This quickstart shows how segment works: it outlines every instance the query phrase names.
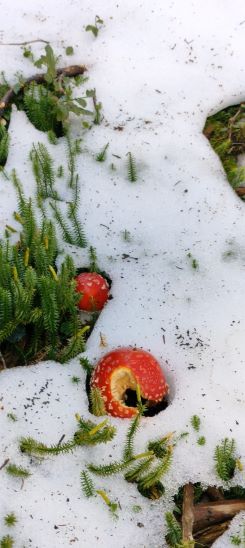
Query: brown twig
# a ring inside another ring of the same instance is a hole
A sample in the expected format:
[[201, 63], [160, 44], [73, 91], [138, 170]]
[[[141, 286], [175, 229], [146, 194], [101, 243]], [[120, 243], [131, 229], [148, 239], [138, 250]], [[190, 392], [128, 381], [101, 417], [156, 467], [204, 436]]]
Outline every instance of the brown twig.
[[[18, 93], [22, 92], [24, 88], [30, 84], [30, 83], [35, 82], [41, 84], [45, 82], [46, 73], [39, 73], [27, 78], [20, 86], [20, 91], [16, 94], [13, 88], [9, 88], [1, 100], [0, 105], [0, 118], [3, 116], [6, 110], [11, 104]], [[62, 76], [63, 77], [73, 77], [84, 74], [87, 69], [84, 65], [73, 65], [61, 68], [56, 70], [56, 77]]]
[[12, 43], [8, 43], [0, 42], [0, 46], [19, 46], [26, 45], [32, 43], [43, 42], [41, 43], [49, 44], [50, 42], [46, 40], [42, 39], [35, 39], [31, 40], [22, 42]]
[[195, 541], [198, 541], [198, 546], [200, 546], [211, 547], [216, 540], [228, 529], [231, 520], [228, 520], [223, 522], [204, 529], [198, 532], [195, 536]]
[[193, 535], [194, 513], [194, 488], [193, 484], [189, 483], [184, 486], [183, 495], [183, 499], [182, 522], [182, 538], [183, 542], [188, 541], [193, 541]]
[[8, 458], [7, 458], [0, 467], [0, 470], [2, 470], [8, 463], [10, 459]]
[[195, 532], [199, 531], [216, 524], [232, 519], [236, 514], [245, 509], [245, 499], [225, 499], [223, 500], [209, 502], [199, 503], [194, 506], [194, 530]]
[[65, 434], [63, 434], [59, 440], [57, 444], [57, 447], [60, 446], [60, 445], [64, 439], [65, 438]]

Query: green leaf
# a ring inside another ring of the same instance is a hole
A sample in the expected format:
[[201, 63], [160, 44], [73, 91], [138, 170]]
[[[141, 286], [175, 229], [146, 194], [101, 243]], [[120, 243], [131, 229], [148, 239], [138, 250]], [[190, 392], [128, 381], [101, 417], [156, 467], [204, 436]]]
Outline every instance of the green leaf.
[[97, 37], [99, 30], [95, 25], [87, 25], [85, 29], [85, 31], [91, 31], [95, 37]]
[[66, 55], [67, 55], [69, 56], [74, 54], [74, 50], [72, 46], [68, 46], [67, 48], [66, 46]]

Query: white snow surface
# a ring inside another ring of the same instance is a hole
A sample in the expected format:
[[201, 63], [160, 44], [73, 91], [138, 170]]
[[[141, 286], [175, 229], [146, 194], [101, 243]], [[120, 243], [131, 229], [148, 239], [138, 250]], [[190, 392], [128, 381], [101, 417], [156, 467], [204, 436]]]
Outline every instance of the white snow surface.
[[[4, 468], [0, 472], [0, 536], [8, 533], [2, 518], [13, 511], [19, 520], [13, 531], [16, 548], [80, 547], [131, 548], [161, 548], [165, 546], [164, 512], [171, 507], [171, 496], [188, 480], [220, 485], [215, 473], [213, 455], [215, 445], [225, 436], [236, 438], [238, 455], [245, 457], [244, 416], [245, 356], [244, 349], [245, 309], [243, 301], [245, 286], [244, 205], [230, 188], [219, 160], [201, 132], [207, 115], [244, 99], [244, 2], [223, 0], [150, 0], [106, 0], [53, 0], [49, 3], [42, 0], [19, 2], [1, 2], [0, 43], [21, 42], [38, 38], [47, 39], [62, 58], [60, 64], [85, 63], [88, 68], [89, 88], [96, 87], [98, 99], [103, 103], [104, 121], [83, 136], [84, 153], [78, 157], [81, 191], [80, 216], [90, 243], [96, 247], [101, 267], [111, 275], [113, 298], [104, 309], [88, 341], [86, 355], [95, 363], [105, 353], [120, 346], [138, 346], [150, 351], [160, 362], [169, 382], [171, 405], [154, 418], [144, 418], [136, 439], [136, 451], [144, 450], [147, 441], [172, 431], [191, 433], [175, 448], [173, 463], [165, 479], [166, 496], [155, 503], [144, 498], [118, 475], [107, 479], [95, 478], [96, 487], [105, 489], [113, 501], [120, 501], [119, 518], [114, 521], [102, 499], [84, 499], [80, 485], [80, 473], [88, 462], [106, 463], [120, 457], [128, 420], [110, 419], [117, 428], [117, 435], [111, 443], [93, 448], [79, 448], [71, 454], [37, 460], [22, 455], [17, 447], [20, 436], [31, 436], [47, 443], [57, 443], [62, 435], [68, 440], [76, 429], [75, 412], [89, 418], [84, 374], [77, 358], [65, 365], [51, 362], [0, 372], [0, 466], [5, 459], [28, 468], [32, 474], [23, 484], [7, 475]], [[58, 165], [64, 162], [65, 143], [61, 141], [56, 147], [48, 143], [46, 136], [33, 128], [23, 113], [14, 111], [10, 125], [11, 148], [6, 168], [8, 173], [15, 167], [27, 194], [34, 195], [34, 185], [28, 155], [32, 142], [45, 141]], [[12, 83], [17, 70], [31, 76], [34, 68], [17, 45], [0, 45], [1, 68]], [[12, 213], [16, 206], [16, 197], [11, 182], [1, 176], [0, 227], [2, 234], [6, 223], [13, 224]], [[138, 182], [127, 181], [126, 155], [129, 150], [134, 155], [138, 168]], [[206, 446], [197, 446], [197, 435], [189, 425], [193, 413], [201, 418], [200, 435], [206, 436]], [[97, 13], [106, 22], [96, 39], [84, 27], [93, 21]], [[109, 141], [106, 163], [95, 162], [95, 155]], [[215, 543], [216, 548], [230, 546], [230, 531]], [[87, 261], [86, 253], [76, 250], [75, 259], [79, 266]], [[232, 484], [245, 485], [244, 472], [237, 472]], [[80, 122], [74, 120], [74, 136], [82, 133]], [[74, 46], [74, 56], [65, 57], [65, 46]], [[131, 232], [131, 241], [126, 243], [121, 235], [125, 229]], [[100, 333], [106, 336], [107, 349], [100, 347]], [[198, 269], [192, 269], [189, 251], [198, 262]], [[10, 422], [7, 413], [16, 413], [18, 422]], [[42, 51], [43, 44], [32, 45], [36, 55]], [[77, 386], [71, 382], [73, 374], [82, 378]], [[137, 514], [132, 510], [135, 504], [142, 508]], [[236, 518], [235, 531], [243, 516]], [[113, 161], [116, 171], [109, 169]]]

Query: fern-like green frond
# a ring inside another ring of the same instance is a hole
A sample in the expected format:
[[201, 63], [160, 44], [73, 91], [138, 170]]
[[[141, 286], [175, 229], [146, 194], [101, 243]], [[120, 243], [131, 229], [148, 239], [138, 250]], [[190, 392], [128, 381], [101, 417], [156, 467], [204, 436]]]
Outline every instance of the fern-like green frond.
[[18, 466], [14, 464], [9, 464], [6, 468], [6, 472], [10, 475], [14, 477], [22, 478], [23, 479], [29, 477], [31, 474], [28, 470], [20, 466]]
[[165, 456], [162, 458], [160, 464], [157, 464], [153, 470], [151, 471], [146, 475], [139, 480], [139, 484], [142, 489], [147, 489], [151, 487], [161, 479], [163, 475], [165, 475], [168, 470], [169, 470], [172, 460], [172, 448], [169, 446]]
[[37, 456], [43, 456], [47, 454], [56, 455], [62, 453], [66, 453], [71, 451], [75, 448], [76, 444], [75, 445], [74, 439], [66, 443], [49, 446], [41, 442], [39, 442], [34, 439], [30, 437], [28, 438], [21, 438], [19, 446], [21, 452], [27, 454]]
[[136, 182], [138, 178], [137, 173], [136, 165], [135, 160], [131, 152], [128, 152], [128, 159], [127, 163], [128, 173], [128, 178], [130, 182]]
[[48, 151], [46, 146], [42, 143], [38, 143], [37, 146], [33, 145], [30, 155], [32, 163], [33, 172], [37, 183], [37, 188], [38, 200], [49, 198], [58, 199], [58, 194], [54, 187], [55, 176], [54, 173], [53, 161]]
[[74, 203], [69, 203], [68, 208], [68, 216], [71, 222], [74, 234], [73, 239], [73, 244], [78, 246], [82, 248], [86, 247], [87, 243], [83, 227], [79, 219], [78, 218], [76, 208], [76, 204]]
[[6, 535], [0, 539], [0, 548], [13, 548], [14, 546], [14, 540], [12, 536], [8, 535]]
[[140, 414], [137, 414], [132, 420], [131, 424], [127, 432], [126, 439], [126, 441], [123, 454], [123, 460], [126, 461], [132, 458], [133, 454], [133, 446], [135, 435], [139, 427], [140, 423], [140, 418], [141, 418]]
[[0, 166], [4, 166], [7, 160], [9, 148], [9, 135], [7, 130], [4, 126], [0, 124]]
[[88, 467], [89, 471], [90, 471], [95, 474], [101, 476], [108, 476], [113, 474], [118, 473], [125, 469], [130, 464], [127, 462], [116, 461], [111, 463], [107, 465], [99, 465], [89, 464]]
[[214, 455], [216, 474], [224, 481], [229, 481], [234, 475], [235, 470], [236, 466], [236, 460], [235, 456], [236, 448], [235, 439], [224, 438], [219, 445], [216, 446]]
[[168, 545], [172, 548], [176, 548], [181, 545], [182, 537], [182, 532], [181, 527], [174, 516], [171, 512], [166, 512], [165, 514], [165, 518], [167, 527], [167, 531], [166, 538]]
[[92, 479], [89, 475], [87, 471], [82, 471], [80, 476], [81, 478], [81, 482], [82, 490], [84, 494], [87, 498], [93, 497], [95, 494], [95, 488]]
[[191, 418], [191, 424], [194, 430], [198, 432], [200, 429], [201, 420], [200, 419], [197, 415], [193, 415]]
[[138, 482], [141, 476], [147, 472], [151, 465], [154, 459], [153, 455], [151, 457], [144, 459], [138, 464], [136, 465], [132, 468], [127, 471], [124, 477], [126, 481], [131, 482]]
[[106, 411], [105, 404], [100, 390], [97, 386], [93, 388], [92, 387], [89, 395], [89, 399], [91, 404], [91, 411], [93, 415], [98, 416], [103, 416], [107, 414]]

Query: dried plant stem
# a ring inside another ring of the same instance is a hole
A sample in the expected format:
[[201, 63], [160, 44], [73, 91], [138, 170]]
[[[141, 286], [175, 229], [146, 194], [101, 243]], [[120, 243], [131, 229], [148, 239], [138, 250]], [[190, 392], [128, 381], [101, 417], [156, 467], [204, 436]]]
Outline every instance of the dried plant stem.
[[194, 488], [193, 484], [189, 483], [184, 486], [183, 499], [182, 525], [182, 536], [183, 542], [188, 541], [193, 541], [193, 535], [194, 513]]

